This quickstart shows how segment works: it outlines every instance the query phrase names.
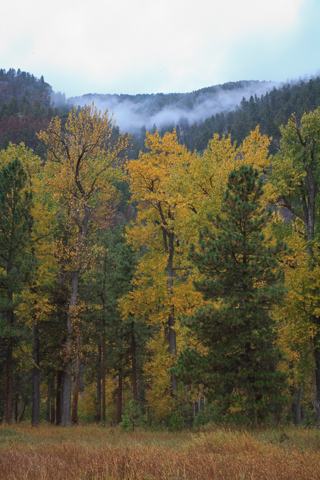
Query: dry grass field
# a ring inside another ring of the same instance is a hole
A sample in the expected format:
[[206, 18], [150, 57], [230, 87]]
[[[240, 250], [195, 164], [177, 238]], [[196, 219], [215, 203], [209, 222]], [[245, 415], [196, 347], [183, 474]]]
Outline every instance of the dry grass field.
[[43, 425], [35, 429], [26, 424], [9, 426], [0, 425], [0, 480], [47, 480], [107, 480], [111, 479], [142, 480], [182, 479], [193, 480], [236, 479], [309, 480], [320, 479], [320, 433], [317, 429], [289, 428], [251, 430], [232, 429], [210, 426], [196, 432], [186, 431], [177, 433], [141, 431], [130, 433], [95, 425], [74, 427], [67, 429]]

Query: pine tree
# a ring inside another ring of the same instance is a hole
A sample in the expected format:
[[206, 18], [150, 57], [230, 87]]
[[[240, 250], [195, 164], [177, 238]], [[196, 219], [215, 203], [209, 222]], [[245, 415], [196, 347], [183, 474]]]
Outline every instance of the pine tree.
[[129, 314], [121, 318], [119, 307], [119, 300], [132, 288], [131, 283], [137, 260], [137, 255], [126, 242], [123, 227], [116, 227], [111, 230], [100, 231], [94, 246], [96, 257], [94, 268], [86, 273], [81, 291], [82, 298], [87, 304], [87, 311], [84, 317], [84, 344], [92, 346], [94, 341], [98, 347], [92, 349], [92, 354], [95, 359], [87, 370], [87, 383], [91, 383], [92, 379], [97, 382], [97, 410], [96, 417], [97, 421], [107, 421], [107, 407], [106, 386], [108, 377], [112, 376], [117, 385], [113, 393], [116, 400], [117, 410], [114, 419], [118, 424], [121, 420], [125, 386], [130, 384], [132, 388], [132, 399], [137, 402], [143, 390], [143, 382], [142, 364], [145, 357], [146, 343], [148, 339], [148, 328], [139, 317]]
[[201, 343], [204, 348], [201, 354], [191, 349], [184, 351], [180, 356], [177, 369], [179, 375], [185, 381], [193, 381], [204, 385], [209, 399], [216, 400], [223, 409], [224, 414], [244, 416], [252, 422], [260, 421], [267, 417], [272, 405], [279, 404], [284, 383], [284, 375], [276, 369], [281, 354], [274, 345], [275, 335], [270, 311], [281, 299], [283, 292], [277, 257], [285, 248], [284, 244], [276, 243], [273, 247], [268, 244], [263, 231], [266, 224], [271, 219], [272, 211], [266, 211], [262, 202], [263, 184], [258, 172], [251, 166], [241, 166], [240, 170], [231, 172], [221, 208], [221, 215], [210, 219], [213, 228], [205, 227], [200, 231], [198, 251], [193, 245], [189, 255], [204, 278], [194, 286], [204, 295], [205, 304], [185, 320], [191, 331]]
[[21, 292], [27, 276], [28, 266], [28, 259], [26, 253], [26, 248], [29, 239], [30, 213], [32, 199], [30, 193], [25, 188], [27, 177], [20, 161], [16, 158], [0, 169], [0, 209], [1, 213], [0, 222], [0, 310], [1, 314], [0, 333], [1, 340], [5, 342], [7, 376], [6, 381], [6, 413], [5, 417], [6, 423], [11, 424], [13, 395], [13, 360], [14, 348], [21, 334], [15, 325], [17, 298]]

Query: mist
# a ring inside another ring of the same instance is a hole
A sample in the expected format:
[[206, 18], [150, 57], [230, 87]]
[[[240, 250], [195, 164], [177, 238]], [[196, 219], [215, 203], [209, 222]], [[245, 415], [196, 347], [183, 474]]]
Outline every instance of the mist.
[[88, 94], [78, 97], [72, 97], [68, 99], [68, 103], [82, 107], [94, 103], [98, 109], [114, 114], [114, 118], [121, 131], [131, 133], [137, 133], [144, 125], [148, 131], [155, 125], [159, 129], [170, 126], [176, 126], [181, 119], [188, 120], [189, 124], [202, 122], [207, 118], [218, 113], [234, 110], [239, 106], [243, 98], [248, 100], [252, 96], [260, 97], [273, 89], [279, 87], [280, 83], [270, 82], [246, 81], [205, 88], [188, 94], [155, 94], [133, 95]]

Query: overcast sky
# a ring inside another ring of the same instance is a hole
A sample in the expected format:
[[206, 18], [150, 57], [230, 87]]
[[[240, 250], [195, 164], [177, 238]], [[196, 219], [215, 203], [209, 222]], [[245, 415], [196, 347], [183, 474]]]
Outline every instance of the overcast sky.
[[262, 80], [285, 81], [320, 74], [320, 0], [98, 0], [0, 0], [1, 29], [0, 52], [0, 68], [12, 68], [27, 71], [38, 77], [42, 75], [55, 91], [62, 91], [67, 97], [89, 93], [153, 93], [188, 92], [209, 86], [239, 80]]

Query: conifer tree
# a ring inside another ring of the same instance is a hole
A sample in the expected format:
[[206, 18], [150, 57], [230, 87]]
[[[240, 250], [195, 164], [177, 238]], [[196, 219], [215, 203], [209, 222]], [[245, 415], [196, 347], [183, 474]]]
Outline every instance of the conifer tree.
[[202, 344], [204, 348], [200, 354], [191, 349], [185, 351], [180, 355], [177, 370], [183, 381], [192, 381], [205, 385], [209, 399], [218, 401], [225, 414], [240, 414], [252, 422], [261, 421], [267, 416], [271, 406], [279, 403], [284, 382], [284, 374], [275, 369], [281, 354], [274, 345], [275, 335], [270, 311], [281, 299], [283, 292], [277, 257], [285, 248], [285, 244], [277, 243], [270, 247], [263, 232], [266, 223], [271, 219], [272, 211], [266, 211], [262, 202], [263, 184], [258, 172], [251, 166], [241, 166], [239, 170], [231, 172], [221, 208], [221, 215], [211, 219], [213, 229], [206, 227], [200, 231], [199, 242], [199, 249], [192, 247], [190, 256], [204, 278], [194, 285], [204, 296], [205, 304], [185, 320], [191, 331]]
[[20, 161], [16, 158], [3, 167], [0, 172], [0, 209], [1, 213], [0, 222], [0, 290], [1, 334], [6, 346], [6, 368], [7, 372], [6, 379], [6, 413], [5, 417], [6, 423], [10, 424], [12, 415], [13, 373], [13, 356], [14, 346], [20, 333], [14, 324], [17, 301], [17, 296], [21, 293], [26, 276], [27, 264], [28, 260], [25, 250], [28, 240], [31, 204], [32, 200], [31, 195], [25, 188], [27, 177]]
[[92, 345], [93, 338], [99, 347], [92, 352], [96, 360], [87, 372], [89, 378], [97, 380], [97, 421], [106, 421], [106, 406], [107, 402], [106, 393], [106, 381], [108, 376], [112, 375], [116, 381], [117, 385], [113, 392], [116, 398], [117, 412], [114, 419], [118, 424], [121, 420], [124, 391], [124, 383], [130, 383], [132, 390], [132, 398], [136, 402], [143, 386], [142, 363], [145, 357], [145, 345], [148, 339], [148, 327], [136, 316], [131, 315], [121, 318], [119, 308], [119, 300], [132, 288], [131, 283], [137, 260], [137, 255], [126, 242], [123, 227], [116, 227], [111, 230], [100, 231], [93, 248], [96, 252], [96, 260], [94, 268], [85, 275], [82, 296], [89, 307], [85, 317], [85, 326], [84, 341]]

